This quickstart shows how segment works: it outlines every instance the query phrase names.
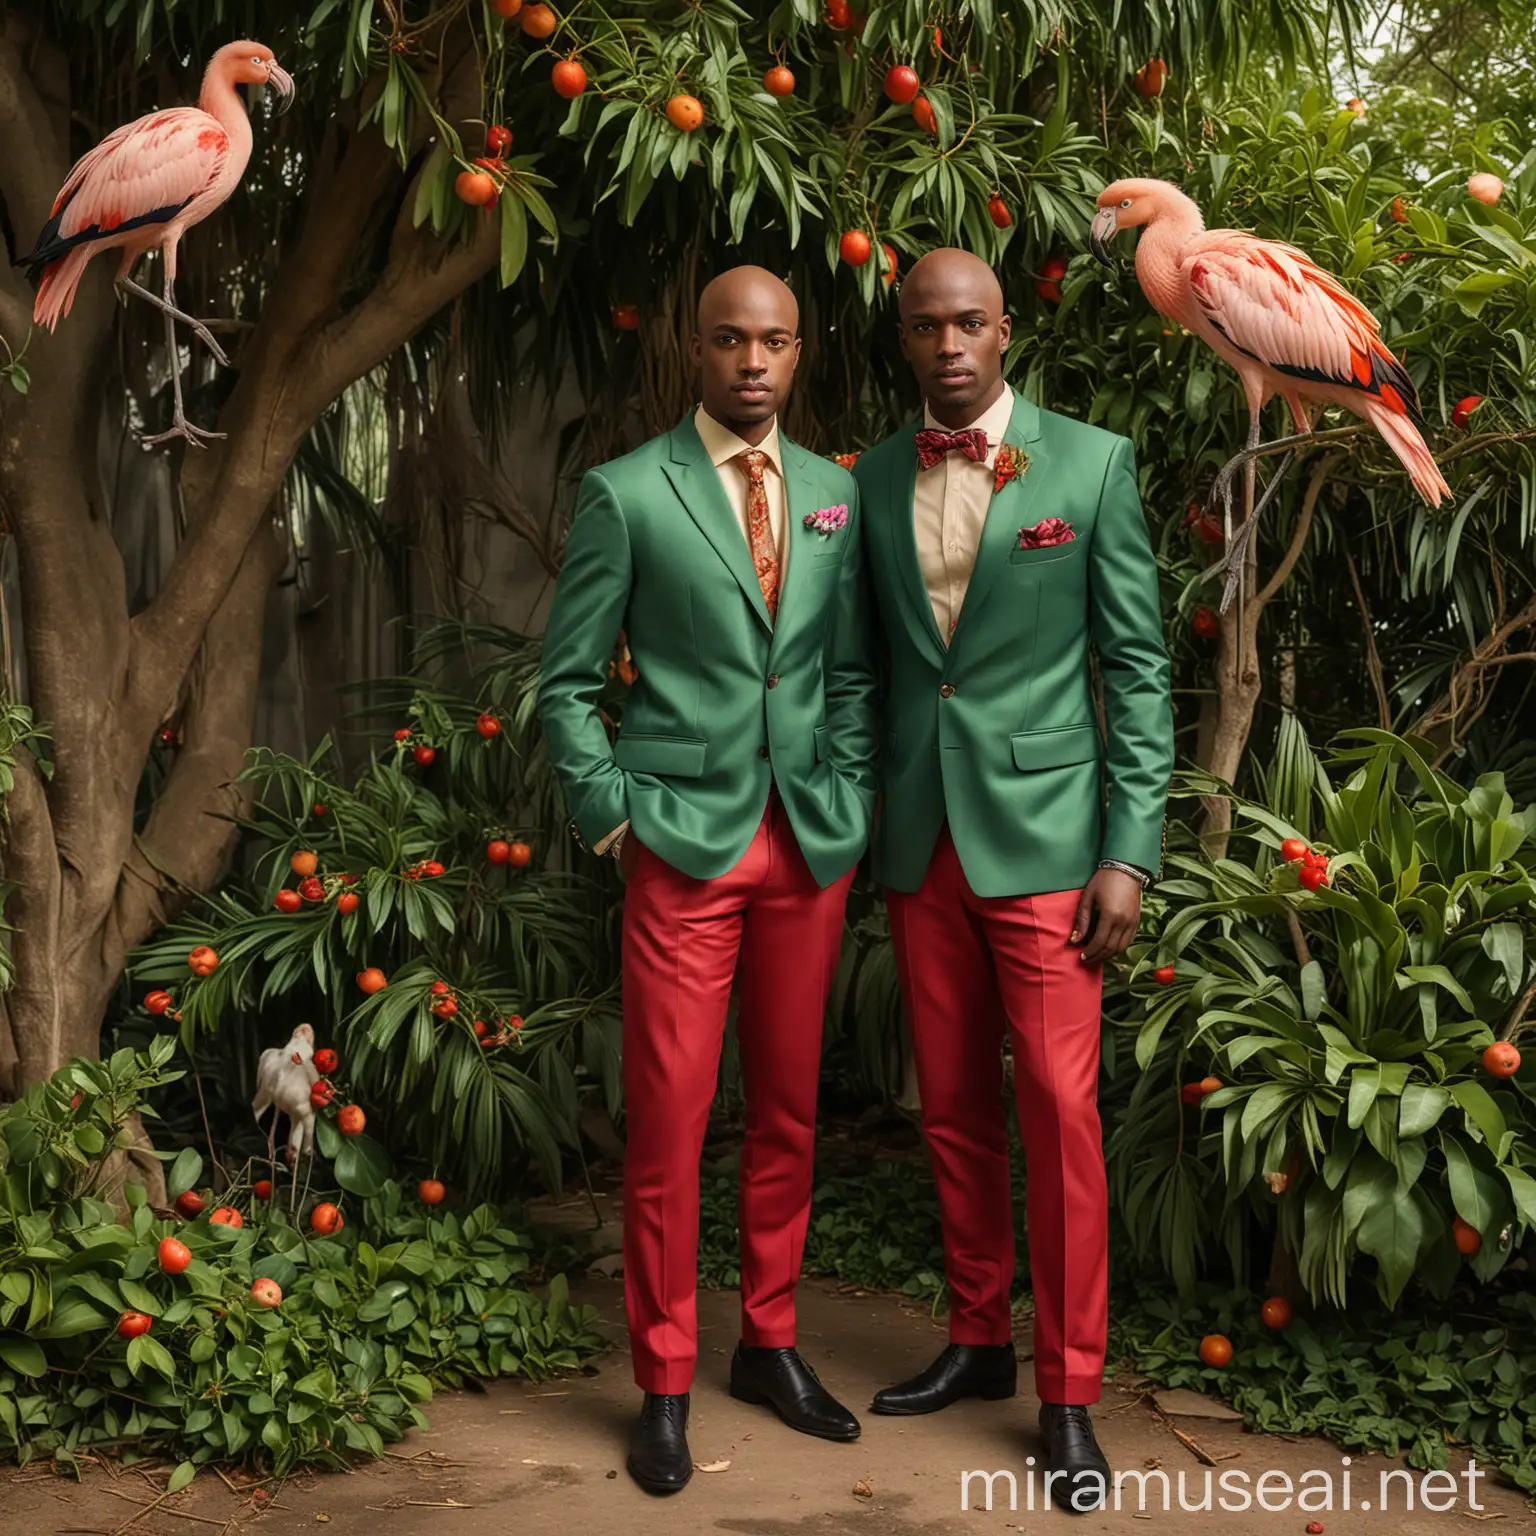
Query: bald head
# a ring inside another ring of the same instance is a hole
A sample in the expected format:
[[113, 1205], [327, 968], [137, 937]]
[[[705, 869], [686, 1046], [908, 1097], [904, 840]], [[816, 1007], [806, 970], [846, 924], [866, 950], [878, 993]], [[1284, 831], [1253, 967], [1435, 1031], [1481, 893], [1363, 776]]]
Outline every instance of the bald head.
[[800, 353], [798, 303], [789, 287], [771, 272], [756, 266], [739, 266], [720, 274], [707, 284], [700, 295], [692, 355], [701, 372], [702, 402], [707, 413], [752, 445], [766, 438], [789, 392]]
[[935, 419], [954, 430], [969, 426], [1003, 394], [1002, 362], [1011, 334], [1011, 320], [1003, 311], [1003, 294], [995, 272], [982, 258], [960, 249], [942, 248], [926, 254], [912, 268], [902, 286], [899, 303], [901, 344]]

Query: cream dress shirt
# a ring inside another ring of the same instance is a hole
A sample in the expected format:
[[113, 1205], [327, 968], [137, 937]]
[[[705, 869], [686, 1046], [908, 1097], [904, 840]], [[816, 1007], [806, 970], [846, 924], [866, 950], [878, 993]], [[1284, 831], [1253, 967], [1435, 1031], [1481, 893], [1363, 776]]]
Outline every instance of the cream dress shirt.
[[[995, 461], [1014, 409], [1014, 393], [1006, 384], [1000, 398], [969, 426], [986, 431], [989, 451], [984, 462], [972, 461], [959, 452], [952, 452], [933, 468], [917, 471], [913, 512], [919, 562], [939, 632], [947, 645], [958, 619], [972, 573], [981, 535], [992, 500]], [[925, 405], [925, 427], [951, 431], [936, 421]]]
[[[748, 516], [748, 479], [744, 466], [731, 461], [754, 447], [709, 415], [700, 404], [693, 419], [706, 453], [718, 472], [725, 495], [750, 550], [751, 543]], [[779, 436], [776, 419], [764, 440], [755, 447], [766, 455], [764, 479], [771, 530], [778, 555], [781, 592], [787, 568], [788, 549], [786, 534], [788, 521], [787, 492], [783, 473]], [[594, 845], [594, 852], [601, 855], [616, 849], [629, 825], [627, 821]]]

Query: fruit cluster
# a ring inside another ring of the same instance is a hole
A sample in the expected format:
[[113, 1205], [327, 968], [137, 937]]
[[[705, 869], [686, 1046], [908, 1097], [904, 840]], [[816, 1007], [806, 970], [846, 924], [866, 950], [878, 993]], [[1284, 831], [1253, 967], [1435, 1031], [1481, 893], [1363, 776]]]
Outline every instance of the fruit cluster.
[[1329, 859], [1327, 855], [1313, 850], [1307, 843], [1300, 839], [1288, 838], [1283, 841], [1280, 848], [1281, 856], [1286, 863], [1298, 866], [1297, 875], [1300, 886], [1310, 892], [1329, 885], [1328, 870]]
[[290, 868], [295, 875], [300, 877], [297, 888], [283, 887], [274, 896], [274, 906], [279, 911], [290, 915], [299, 912], [305, 903], [318, 904], [334, 899], [336, 911], [347, 917], [357, 910], [361, 900], [358, 894], [345, 888], [356, 883], [358, 877], [348, 872], [322, 878], [317, 874], [319, 861], [317, 854], [310, 850], [299, 850], [290, 856]]

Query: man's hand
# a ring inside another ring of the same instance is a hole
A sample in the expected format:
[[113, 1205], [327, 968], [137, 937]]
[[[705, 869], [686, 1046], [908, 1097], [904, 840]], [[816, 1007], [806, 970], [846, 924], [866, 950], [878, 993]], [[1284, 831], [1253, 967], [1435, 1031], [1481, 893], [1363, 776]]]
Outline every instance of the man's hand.
[[1081, 892], [1069, 942], [1075, 945], [1091, 933], [1092, 937], [1081, 956], [1082, 963], [1096, 964], [1125, 951], [1133, 940], [1138, 928], [1142, 893], [1140, 884], [1134, 877], [1120, 870], [1100, 868]]

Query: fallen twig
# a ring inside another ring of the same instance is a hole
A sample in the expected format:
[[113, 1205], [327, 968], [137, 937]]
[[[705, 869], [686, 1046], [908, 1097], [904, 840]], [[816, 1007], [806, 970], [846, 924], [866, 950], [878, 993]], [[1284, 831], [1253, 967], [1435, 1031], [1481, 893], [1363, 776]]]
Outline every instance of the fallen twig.
[[1204, 1465], [1212, 1467], [1216, 1466], [1216, 1460], [1211, 1454], [1207, 1452], [1189, 1435], [1170, 1423], [1169, 1428], [1175, 1437]]

